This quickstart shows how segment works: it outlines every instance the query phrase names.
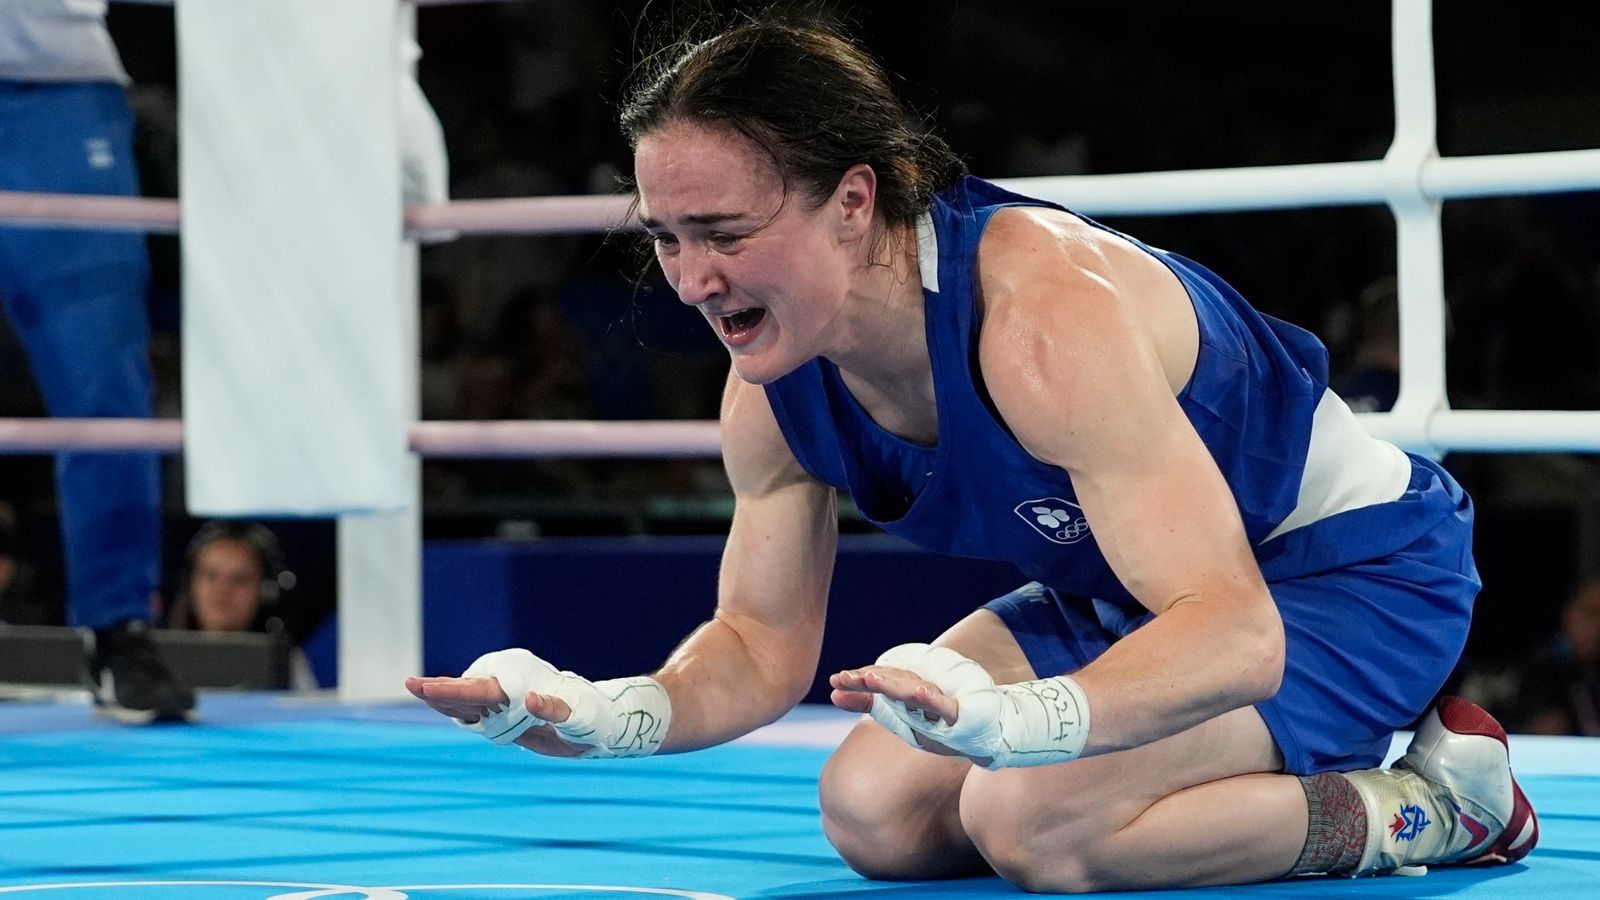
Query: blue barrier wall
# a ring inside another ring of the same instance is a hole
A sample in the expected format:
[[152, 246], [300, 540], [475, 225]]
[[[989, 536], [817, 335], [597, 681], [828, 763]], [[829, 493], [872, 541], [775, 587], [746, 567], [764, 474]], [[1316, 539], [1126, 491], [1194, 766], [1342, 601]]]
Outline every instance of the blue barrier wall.
[[[555, 664], [595, 679], [653, 671], [690, 631], [710, 616], [715, 604], [716, 577], [723, 541], [722, 537], [548, 538], [532, 542], [434, 541], [425, 545], [423, 558], [424, 660], [428, 674], [457, 674], [481, 653], [510, 646], [525, 647]], [[841, 536], [819, 677], [807, 700], [826, 702], [825, 676], [839, 669], [870, 663], [883, 650], [898, 643], [930, 640], [979, 605], [1018, 586], [1023, 580], [1012, 565], [936, 556], [887, 535]]]

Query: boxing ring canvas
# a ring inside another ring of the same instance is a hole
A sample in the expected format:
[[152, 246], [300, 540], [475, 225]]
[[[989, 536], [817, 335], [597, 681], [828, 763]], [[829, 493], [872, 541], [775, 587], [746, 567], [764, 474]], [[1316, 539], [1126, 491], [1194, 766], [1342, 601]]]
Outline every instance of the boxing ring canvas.
[[[873, 883], [850, 872], [827, 844], [819, 824], [815, 784], [828, 753], [855, 718], [827, 708], [805, 707], [743, 741], [695, 754], [614, 762], [552, 760], [499, 748], [458, 730], [417, 704], [342, 705], [267, 695], [207, 695], [200, 708], [205, 725], [128, 729], [101, 724], [79, 703], [14, 703], [0, 706], [0, 894], [49, 900], [199, 900], [469, 898], [515, 900], [649, 897], [934, 898], [1019, 896], [1022, 892], [996, 878], [938, 882]], [[1310, 878], [1249, 886], [1120, 894], [1124, 897], [1543, 898], [1591, 898], [1600, 879], [1600, 739], [1513, 737], [1512, 750], [1520, 781], [1541, 814], [1541, 844], [1524, 863], [1503, 867], [1434, 870], [1424, 877]]]

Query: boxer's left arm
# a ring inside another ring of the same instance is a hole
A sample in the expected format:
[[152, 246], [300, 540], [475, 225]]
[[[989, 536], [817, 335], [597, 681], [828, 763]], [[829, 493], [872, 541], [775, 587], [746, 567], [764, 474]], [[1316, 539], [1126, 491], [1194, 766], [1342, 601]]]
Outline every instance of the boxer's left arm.
[[[1075, 753], [1095, 754], [1148, 743], [1275, 694], [1283, 672], [1285, 645], [1282, 621], [1253, 555], [1231, 490], [1174, 396], [1171, 334], [1186, 323], [1171, 317], [1192, 309], [1182, 286], [1158, 261], [1134, 247], [1076, 226], [1041, 226], [1041, 215], [1008, 210], [994, 216], [979, 253], [986, 311], [979, 343], [979, 364], [997, 412], [1030, 455], [1066, 470], [1099, 548], [1118, 579], [1156, 617], [1071, 677], [1070, 700], [1092, 712], [1094, 727]], [[847, 708], [860, 709], [874, 693], [946, 721], [964, 716], [937, 685], [898, 666], [841, 673]], [[1050, 686], [1029, 683], [1030, 697]], [[1148, 302], [1156, 291], [1171, 303]]]

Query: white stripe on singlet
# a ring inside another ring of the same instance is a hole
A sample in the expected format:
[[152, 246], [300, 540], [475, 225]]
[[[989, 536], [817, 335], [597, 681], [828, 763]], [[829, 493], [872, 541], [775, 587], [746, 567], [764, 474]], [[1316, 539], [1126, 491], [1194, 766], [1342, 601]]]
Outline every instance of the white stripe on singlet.
[[[1342, 512], [1395, 500], [1405, 491], [1411, 477], [1411, 460], [1397, 446], [1370, 436], [1338, 395], [1327, 388], [1314, 411], [1310, 439], [1296, 506], [1262, 542], [1268, 541], [1290, 531]], [[939, 257], [938, 238], [929, 214], [923, 213], [916, 222], [919, 267], [923, 288], [936, 294], [939, 290], [938, 269]]]
[[1340, 397], [1328, 388], [1323, 395], [1314, 413], [1309, 445], [1296, 506], [1262, 542], [1269, 541], [1290, 531], [1342, 512], [1396, 500], [1406, 490], [1411, 474], [1411, 459], [1395, 445], [1369, 435]]
[[918, 216], [915, 223], [915, 231], [917, 242], [919, 272], [924, 289], [933, 293], [939, 293], [939, 281], [938, 277], [939, 257], [938, 238], [929, 213], [925, 212]]

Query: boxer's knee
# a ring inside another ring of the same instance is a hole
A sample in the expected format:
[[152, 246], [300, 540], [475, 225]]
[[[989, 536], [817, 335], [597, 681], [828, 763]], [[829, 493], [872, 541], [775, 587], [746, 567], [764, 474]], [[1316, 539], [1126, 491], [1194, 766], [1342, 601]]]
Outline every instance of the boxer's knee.
[[820, 783], [820, 802], [824, 833], [846, 863], [865, 877], [888, 880], [929, 879], [985, 872], [982, 861], [961, 830], [957, 805], [961, 780], [971, 767], [966, 761], [940, 757], [908, 747], [873, 723], [860, 725], [826, 764]]
[[1082, 893], [1108, 889], [1116, 883], [1107, 854], [1100, 851], [1107, 839], [1115, 834], [1122, 823], [1113, 821], [1104, 804], [1097, 802], [1093, 793], [1052, 792], [1041, 797], [1036, 780], [1026, 777], [1027, 769], [996, 772], [975, 771], [964, 783], [960, 799], [961, 822], [966, 833], [989, 866], [1004, 879], [1026, 891], [1048, 893]]

